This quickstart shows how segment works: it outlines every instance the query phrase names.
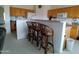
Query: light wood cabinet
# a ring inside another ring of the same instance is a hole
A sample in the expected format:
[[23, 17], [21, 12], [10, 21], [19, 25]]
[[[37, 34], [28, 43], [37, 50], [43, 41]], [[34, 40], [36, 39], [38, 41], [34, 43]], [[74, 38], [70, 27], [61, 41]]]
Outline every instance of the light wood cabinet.
[[21, 16], [26, 16], [26, 10], [24, 9], [20, 9]]
[[64, 46], [63, 44], [64, 48], [66, 48], [68, 38], [72, 38], [72, 39], [76, 40], [78, 36], [78, 26], [77, 25], [74, 25], [66, 27], [65, 35], [64, 40]]
[[10, 21], [11, 31], [12, 32], [16, 31], [16, 21]]
[[63, 8], [54, 9], [48, 10], [48, 16], [55, 16], [56, 18], [57, 14], [58, 13], [64, 13], [65, 12], [69, 15], [66, 17], [71, 18], [79, 18], [79, 5], [77, 6], [75, 6]]
[[16, 8], [12, 8], [11, 6], [10, 11], [10, 15], [13, 16], [20, 16], [20, 9]]
[[10, 15], [12, 16], [16, 15], [16, 12], [15, 14], [16, 10], [15, 8], [10, 8]]
[[13, 16], [26, 16], [28, 12], [35, 12], [32, 10], [28, 9], [24, 9], [20, 8], [10, 7], [10, 15]]
[[71, 38], [76, 39], [78, 35], [78, 26], [74, 25], [73, 25], [70, 31], [70, 36]]

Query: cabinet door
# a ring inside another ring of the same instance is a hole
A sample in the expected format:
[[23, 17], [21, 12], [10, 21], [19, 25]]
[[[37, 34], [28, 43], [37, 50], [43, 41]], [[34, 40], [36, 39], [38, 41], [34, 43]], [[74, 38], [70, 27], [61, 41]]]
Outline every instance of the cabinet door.
[[10, 10], [11, 17], [12, 16], [18, 16], [19, 12], [17, 8], [15, 8], [11, 7]]
[[15, 16], [16, 12], [15, 8], [12, 8], [11, 6], [10, 10], [10, 14], [11, 16]]
[[26, 16], [28, 12], [35, 12], [33, 10], [25, 9], [18, 8], [12, 7], [10, 7], [10, 15], [13, 16]]
[[20, 9], [18, 8], [11, 7], [10, 10], [10, 15], [13, 16], [20, 16]]
[[73, 11], [73, 18], [79, 18], [79, 6], [75, 6], [77, 7], [74, 7], [72, 13]]
[[20, 12], [21, 17], [22, 16], [26, 16], [26, 10], [25, 9], [21, 9]]
[[16, 12], [15, 16], [20, 16], [20, 9], [18, 8], [16, 8], [16, 9], [15, 13]]
[[16, 26], [15, 21], [11, 21], [11, 29], [12, 33], [14, 31], [16, 31]]
[[71, 30], [70, 31], [70, 37], [74, 39], [78, 38], [77, 37], [78, 31], [78, 27], [76, 26], [72, 26]]

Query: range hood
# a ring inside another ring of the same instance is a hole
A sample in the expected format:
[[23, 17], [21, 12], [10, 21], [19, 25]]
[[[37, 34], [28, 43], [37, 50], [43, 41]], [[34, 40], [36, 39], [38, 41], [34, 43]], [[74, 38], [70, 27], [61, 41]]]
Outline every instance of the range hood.
[[36, 19], [47, 20], [48, 20], [47, 13], [48, 9], [47, 11], [46, 6], [38, 5], [34, 7], [36, 8], [35, 11], [35, 16], [32, 18]]

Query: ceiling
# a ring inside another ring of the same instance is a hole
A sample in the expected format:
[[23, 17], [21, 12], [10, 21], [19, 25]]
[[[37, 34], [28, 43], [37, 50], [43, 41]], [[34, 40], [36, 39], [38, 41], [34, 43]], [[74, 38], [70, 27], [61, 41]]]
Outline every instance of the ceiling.
[[34, 10], [34, 5], [11, 5], [11, 7], [15, 7], [20, 8], [30, 9]]
[[[74, 5], [43, 5], [41, 6], [46, 6], [50, 9], [55, 9], [59, 8], [70, 7]], [[34, 10], [36, 5], [12, 5], [13, 7], [24, 8], [33, 9]]]
[[51, 8], [52, 9], [62, 8], [74, 6], [75, 5], [52, 5]]
[[[61, 8], [75, 6], [73, 5], [43, 5], [41, 6], [46, 6], [46, 9], [47, 7], [50, 11], [50, 9], [54, 9]], [[35, 10], [36, 6], [37, 5], [11, 5], [9, 6], [21, 8], [26, 8], [30, 9]], [[0, 7], [2, 6], [1, 4]]]

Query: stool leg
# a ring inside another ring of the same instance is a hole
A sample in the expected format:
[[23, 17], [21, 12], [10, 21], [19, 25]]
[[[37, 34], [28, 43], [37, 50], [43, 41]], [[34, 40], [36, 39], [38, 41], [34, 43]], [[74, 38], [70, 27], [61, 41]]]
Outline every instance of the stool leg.
[[54, 52], [54, 48], [53, 37], [52, 39], [53, 49], [53, 54]]
[[37, 40], [37, 48], [39, 46], [39, 42]]
[[29, 41], [31, 41], [30, 36], [29, 39], [28, 37]]
[[47, 54], [47, 49], [45, 47], [44, 51], [45, 49], [44, 53]]
[[30, 42], [31, 40], [32, 36], [31, 38], [31, 33], [32, 31], [30, 27], [28, 30], [28, 38]]
[[30, 39], [32, 39], [31, 42], [33, 45], [33, 37]]
[[32, 28], [32, 38], [31, 39], [33, 45], [33, 41], [35, 40], [35, 32]]
[[54, 52], [54, 44], [53, 46], [53, 54]]
[[27, 36], [28, 41], [31, 41], [29, 32]]
[[40, 49], [41, 51], [42, 43], [42, 39], [40, 39], [39, 51]]
[[37, 30], [37, 40], [36, 38], [37, 42], [37, 48], [39, 45], [39, 32]]
[[47, 50], [48, 44], [48, 36], [46, 36], [45, 43], [45, 47], [44, 51], [45, 49], [44, 53], [47, 54]]

